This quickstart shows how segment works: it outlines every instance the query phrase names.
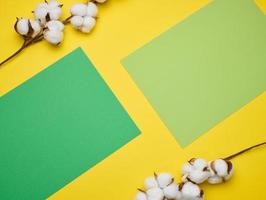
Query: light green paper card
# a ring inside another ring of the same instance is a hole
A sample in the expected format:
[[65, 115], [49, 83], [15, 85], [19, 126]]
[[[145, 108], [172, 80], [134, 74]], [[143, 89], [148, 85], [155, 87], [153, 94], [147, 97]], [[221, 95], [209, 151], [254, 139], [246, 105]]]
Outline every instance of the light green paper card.
[[122, 62], [143, 93], [180, 144], [184, 147], [192, 142], [197, 138], [246, 104], [266, 89], [266, 18], [256, 5], [254, 1], [250, 0], [216, 0], [210, 4], [143, 47], [127, 57]]
[[81, 49], [77, 49], [17, 88], [0, 98], [0, 200], [27, 200], [44, 199], [58, 190], [127, 143], [139, 134], [138, 129], [123, 108]]

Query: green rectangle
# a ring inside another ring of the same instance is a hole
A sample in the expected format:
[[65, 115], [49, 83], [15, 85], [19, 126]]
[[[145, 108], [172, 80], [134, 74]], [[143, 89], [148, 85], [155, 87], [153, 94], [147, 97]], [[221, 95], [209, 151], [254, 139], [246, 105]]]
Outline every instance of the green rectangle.
[[185, 20], [124, 59], [122, 62], [130, 74], [151, 104], [158, 113], [163, 121], [182, 146], [188, 145], [201, 135], [216, 125], [234, 112], [239, 109], [265, 90], [266, 86], [266, 18], [256, 5], [254, 1], [248, 0], [215, 0]]
[[64, 186], [138, 135], [139, 131], [121, 105], [80, 48], [79, 48], [9, 93], [0, 98], [0, 200], [15, 200], [44, 199]]

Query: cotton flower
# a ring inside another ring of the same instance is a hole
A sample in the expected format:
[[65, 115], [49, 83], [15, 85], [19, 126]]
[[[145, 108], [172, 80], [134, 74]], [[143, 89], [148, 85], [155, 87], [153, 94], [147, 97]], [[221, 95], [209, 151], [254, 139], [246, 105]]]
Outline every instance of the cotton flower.
[[76, 3], [78, 4], [74, 4], [70, 9], [70, 13], [74, 16], [80, 16], [82, 17], [87, 15], [87, 4], [83, 3]]
[[95, 3], [89, 2], [88, 4], [80, 3], [75, 4], [71, 7], [70, 11], [72, 15], [70, 22], [74, 28], [84, 33], [89, 33], [94, 27], [96, 23], [95, 17], [96, 17], [98, 11], [97, 7]]
[[46, 29], [44, 33], [44, 38], [50, 43], [54, 45], [59, 45], [63, 40], [63, 34], [64, 24], [61, 22], [57, 20], [52, 20], [45, 24]]
[[160, 173], [156, 178], [159, 186], [160, 188], [164, 188], [166, 187], [174, 181], [174, 179], [172, 175], [168, 173]]
[[50, 31], [46, 31], [44, 34], [44, 36], [45, 40], [46, 40], [50, 43], [54, 45], [58, 45], [62, 42], [63, 38], [63, 33], [61, 31], [49, 30]]
[[98, 9], [95, 3], [91, 2], [89, 2], [87, 6], [87, 16], [96, 17], [98, 13]]
[[148, 177], [144, 182], [145, 187], [148, 189], [152, 188], [159, 187], [158, 183], [155, 177], [156, 176], [151, 176], [153, 177]]
[[152, 199], [156, 200], [154, 199], [159, 200], [163, 200], [164, 198], [164, 194], [162, 189], [160, 188], [152, 188], [148, 190], [147, 189], [146, 195], [147, 193], [148, 200]]
[[231, 162], [223, 159], [218, 159], [209, 163], [209, 167], [211, 174], [212, 175], [208, 178], [208, 182], [211, 184], [216, 184], [229, 180], [233, 174], [233, 166]]
[[157, 188], [152, 188], [150, 189], [145, 192], [140, 190], [137, 194], [135, 198], [135, 200], [164, 200], [164, 194], [162, 190], [163, 189]]
[[179, 190], [179, 186], [175, 183], [173, 181], [173, 183], [169, 185], [163, 189], [164, 196], [168, 199], [181, 199], [182, 195], [180, 191]]
[[90, 2], [86, 4], [84, 3], [77, 3], [73, 5], [70, 9], [70, 12], [72, 16], [77, 16], [86, 17], [84, 16], [96, 17], [98, 12], [98, 9], [96, 4], [92, 2]]
[[148, 198], [145, 192], [139, 191], [136, 196], [135, 199], [136, 200], [148, 200]]
[[70, 23], [76, 28], [78, 28], [82, 26], [84, 20], [82, 16], [73, 16], [72, 18], [71, 16]]
[[57, 20], [61, 17], [62, 13], [62, 5], [61, 5], [55, 0], [51, 0], [50, 2], [46, 2], [38, 4], [37, 8], [34, 11], [34, 15], [37, 20], [42, 24], [44, 25], [47, 22], [51, 20]]
[[39, 25], [38, 21], [34, 20], [21, 18], [22, 19], [17, 19], [17, 20], [14, 27], [17, 33], [23, 36], [27, 37], [31, 37], [33, 38], [40, 33], [41, 29], [40, 24]]
[[203, 198], [204, 193], [203, 192], [198, 185], [197, 185], [193, 183], [188, 181], [188, 182], [183, 183], [179, 185], [179, 190], [181, 191], [182, 199], [185, 200], [202, 200]]
[[161, 173], [157, 175], [155, 172], [153, 177], [148, 177], [144, 182], [144, 186], [145, 184], [146, 189], [157, 188], [162, 188], [162, 189], [166, 187], [175, 181], [174, 180], [174, 179], [172, 175], [168, 173]]
[[197, 158], [193, 158], [195, 159], [192, 159], [183, 165], [182, 170], [183, 175], [182, 180], [183, 182], [188, 181], [190, 181], [197, 184], [203, 183], [205, 181], [209, 178], [211, 174], [209, 170], [207, 161], [203, 159]]
[[93, 17], [87, 16], [85, 17], [84, 18], [83, 24], [81, 30], [81, 31], [85, 33], [89, 33], [94, 27], [96, 23], [96, 21]]
[[93, 29], [96, 23], [96, 21], [93, 17], [89, 16], [82, 17], [80, 16], [73, 16], [70, 20], [70, 22], [73, 26], [75, 28], [81, 31], [81, 32], [88, 33]]
[[55, 20], [51, 20], [53, 21], [48, 21], [50, 22], [46, 23], [45, 27], [49, 29], [50, 30], [63, 31], [64, 29], [64, 25], [61, 21]]
[[147, 190], [146, 192], [141, 190], [136, 196], [136, 200], [161, 200], [170, 199], [179, 200], [181, 197], [181, 192], [179, 191], [179, 187], [174, 181], [174, 179], [172, 175], [168, 173], [162, 173], [158, 174], [154, 174], [154, 176], [148, 177], [144, 182], [145, 187]]

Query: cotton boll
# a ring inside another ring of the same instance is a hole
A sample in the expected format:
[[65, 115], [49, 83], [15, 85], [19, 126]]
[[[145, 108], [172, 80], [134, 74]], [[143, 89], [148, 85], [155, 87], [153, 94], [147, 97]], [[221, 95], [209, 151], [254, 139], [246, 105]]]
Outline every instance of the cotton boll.
[[60, 4], [55, 0], [51, 0], [48, 4], [48, 12], [51, 20], [57, 20], [61, 17], [62, 13], [62, 9]]
[[38, 21], [34, 20], [30, 20], [30, 23], [33, 30], [33, 32], [31, 36], [33, 38], [39, 34], [41, 30], [41, 27]]
[[46, 17], [48, 13], [48, 5], [46, 3], [42, 3], [41, 5], [40, 3], [34, 11], [34, 13], [35, 19], [37, 19], [41, 24], [45, 24], [46, 22]]
[[164, 195], [166, 198], [171, 199], [180, 199], [181, 197], [181, 191], [180, 193], [179, 188], [177, 184], [175, 183], [173, 183], [163, 189]]
[[59, 7], [57, 7], [49, 11], [49, 15], [51, 20], [57, 20], [61, 17], [62, 13], [62, 9]]
[[146, 189], [150, 189], [153, 188], [158, 187], [158, 185], [157, 181], [153, 175], [152, 177], [148, 177], [144, 182], [144, 184], [146, 188]]
[[96, 23], [96, 21], [93, 17], [87, 16], [82, 19], [84, 19], [81, 29], [81, 31], [85, 33], [89, 33], [94, 27]]
[[135, 200], [148, 200], [147, 197], [147, 195], [143, 192], [138, 192], [135, 198]]
[[214, 174], [224, 178], [228, 179], [232, 176], [233, 170], [233, 166], [231, 162], [229, 161], [227, 161], [222, 159], [218, 159], [209, 163], [209, 167], [211, 171], [212, 175], [214, 175]]
[[191, 181], [197, 184], [200, 184], [207, 180], [209, 177], [211, 175], [209, 171], [204, 171], [196, 169], [196, 170], [191, 171], [187, 177], [187, 180]]
[[39, 3], [37, 6], [37, 8], [44, 8], [48, 10], [48, 4], [46, 2], [41, 2], [43, 3]]
[[59, 7], [61, 7], [59, 3], [55, 0], [51, 0], [48, 4], [49, 5], [47, 5], [49, 9], [53, 9]]
[[87, 16], [85, 18], [84, 16], [83, 26], [88, 27], [92, 28], [91, 29], [95, 26], [96, 22], [96, 21], [93, 17]]
[[217, 184], [228, 180], [232, 177], [233, 173], [233, 166], [231, 162], [226, 160], [220, 159], [213, 161], [209, 163], [210, 173], [211, 171], [211, 176], [208, 181], [209, 183], [213, 184]]
[[60, 21], [56, 20], [52, 20], [52, 21], [47, 22], [45, 26], [46, 27], [50, 30], [61, 31], [63, 31], [64, 27], [64, 24]]
[[84, 20], [83, 17], [79, 16], [73, 16], [72, 18], [71, 16], [70, 23], [76, 28], [78, 28], [82, 26]]
[[187, 162], [188, 163], [185, 163], [182, 167], [182, 173], [184, 174], [186, 174], [190, 173], [193, 169], [192, 165], [191, 164]]
[[204, 183], [202, 182], [206, 181], [211, 174], [209, 168], [208, 169], [208, 164], [206, 160], [199, 158], [194, 158], [192, 159], [183, 165], [182, 170], [183, 175], [182, 180], [183, 182], [190, 181], [197, 184]]
[[199, 186], [195, 184], [190, 182], [187, 182], [182, 185], [180, 191], [181, 189], [182, 196], [184, 199], [191, 200], [199, 199], [203, 197], [203, 192], [199, 187]]
[[28, 37], [32, 37], [32, 38], [39, 34], [41, 30], [40, 23], [39, 25], [38, 21], [29, 19], [17, 19], [15, 26], [15, 29], [18, 34]]
[[88, 33], [91, 32], [91, 28], [90, 27], [86, 27], [82, 26], [83, 27], [79, 28], [80, 31], [84, 33]]
[[173, 176], [171, 174], [167, 173], [162, 173], [157, 176], [157, 181], [159, 185], [159, 187], [164, 188], [173, 182]]
[[148, 200], [152, 199], [163, 200], [164, 198], [164, 194], [162, 190], [163, 189], [157, 188], [152, 188], [148, 190], [147, 189], [146, 195], [147, 193]]
[[23, 19], [23, 18], [21, 19], [17, 19], [15, 26], [15, 29], [18, 34], [23, 35], [27, 35], [29, 30], [29, 23], [28, 19]]
[[56, 45], [60, 44], [62, 42], [63, 38], [63, 33], [61, 31], [53, 30], [47, 30], [49, 31], [45, 31], [44, 36], [45, 40], [46, 40], [50, 43]]
[[[228, 175], [224, 177], [226, 181], [229, 180], [232, 176], [233, 175], [234, 169], [232, 163], [230, 164], [228, 163]], [[229, 161], [230, 162], [230, 161]], [[230, 166], [231, 165], [231, 166]]]
[[83, 3], [76, 3], [78, 4], [74, 4], [70, 9], [71, 14], [74, 16], [86, 16], [87, 12], [87, 5]]
[[224, 178], [226, 179], [224, 180], [228, 180], [232, 177], [234, 170], [234, 168], [232, 162], [228, 160], [225, 160], [225, 161], [227, 164], [227, 174]]
[[211, 168], [215, 173], [216, 174], [219, 176], [223, 176], [222, 177], [227, 175], [227, 168], [228, 168], [227, 164], [224, 160], [220, 159], [216, 160], [211, 163]]
[[208, 162], [206, 160], [199, 158], [195, 159], [193, 162], [193, 166], [198, 169], [202, 170], [208, 166]]
[[223, 178], [217, 175], [213, 175], [208, 178], [208, 183], [213, 184], [218, 184], [223, 182]]
[[62, 13], [62, 11], [61, 7], [57, 1], [53, 1], [53, 0], [48, 3], [42, 3], [38, 4], [37, 8], [34, 11], [34, 15], [37, 20], [42, 24], [44, 25], [47, 21], [52, 20], [57, 20], [61, 17]]
[[89, 2], [87, 6], [87, 16], [96, 17], [98, 12], [98, 9], [95, 3]]

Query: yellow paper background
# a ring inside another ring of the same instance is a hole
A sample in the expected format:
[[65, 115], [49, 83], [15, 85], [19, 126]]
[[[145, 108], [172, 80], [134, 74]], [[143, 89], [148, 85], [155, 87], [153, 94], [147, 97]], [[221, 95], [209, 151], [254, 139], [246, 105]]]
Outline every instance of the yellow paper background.
[[[105, 80], [142, 132], [140, 136], [76, 179], [51, 197], [51, 199], [74, 199], [129, 200], [134, 198], [137, 187], [142, 187], [144, 178], [155, 172], [168, 171], [179, 177], [181, 164], [190, 158], [199, 156], [209, 159], [225, 156], [252, 145], [266, 140], [266, 92], [262, 95], [224, 121], [183, 150], [177, 143], [120, 63], [121, 59], [202, 7], [210, 2], [206, 0], [109, 0], [109, 2], [101, 6], [100, 13], [96, 28], [90, 35], [80, 33], [68, 26], [65, 31], [65, 40], [60, 47], [53, 47], [44, 41], [27, 49], [19, 56], [0, 69], [0, 96], [6, 93], [36, 74], [77, 47], [81, 46]], [[266, 199], [265, 185], [266, 181], [266, 149], [262, 148], [235, 159], [236, 173], [232, 180], [225, 184], [215, 186], [203, 185], [206, 195], [206, 199], [224, 200], [237, 199]], [[0, 41], [1, 45], [0, 58], [2, 60], [18, 48], [22, 41], [13, 30], [13, 26], [16, 16], [30, 17], [32, 11], [39, 1], [35, 0], [22, 0], [12, 1], [0, 0]], [[67, 11], [71, 4], [77, 2], [72, 0], [64, 0], [65, 17], [69, 16]]]
[[258, 6], [259, 8], [260, 6], [260, 8], [265, 15], [266, 13], [266, 0], [255, 0], [255, 1]]

